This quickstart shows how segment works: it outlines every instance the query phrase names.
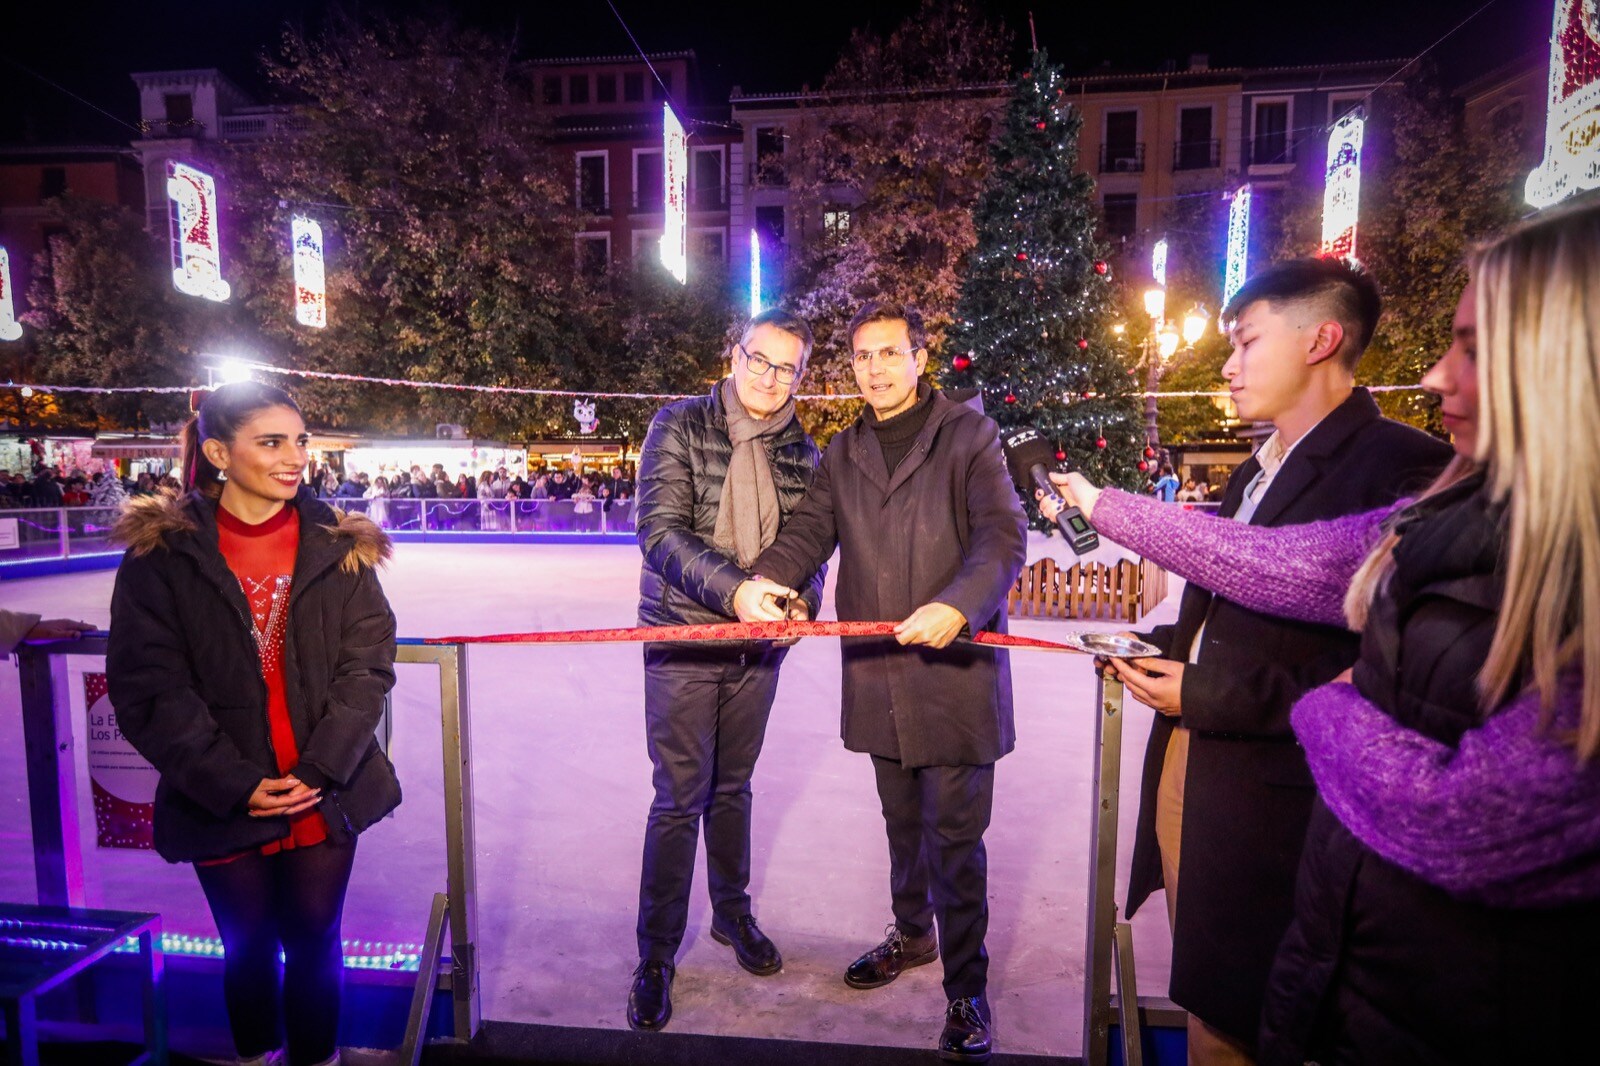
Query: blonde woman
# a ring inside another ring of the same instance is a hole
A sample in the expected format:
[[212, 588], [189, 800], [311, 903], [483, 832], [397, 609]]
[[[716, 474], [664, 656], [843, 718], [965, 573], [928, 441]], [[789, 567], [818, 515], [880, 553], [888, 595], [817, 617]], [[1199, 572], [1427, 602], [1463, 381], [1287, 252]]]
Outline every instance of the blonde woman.
[[[1184, 511], [1114, 490], [1101, 493], [1075, 474], [1058, 480], [1101, 532], [1206, 588], [1253, 609], [1325, 624], [1343, 622], [1362, 633], [1362, 656], [1350, 674], [1303, 697], [1292, 718], [1319, 790], [1300, 869], [1295, 917], [1278, 954], [1262, 1018], [1262, 1062], [1483, 1063], [1568, 1061], [1600, 990], [1600, 575], [1600, 468], [1590, 443], [1600, 435], [1600, 203], [1536, 219], [1473, 254], [1450, 348], [1422, 381], [1438, 399], [1458, 457], [1419, 499], [1365, 515], [1295, 527], [1262, 529]], [[1137, 693], [1141, 678], [1138, 661], [1114, 667]]]

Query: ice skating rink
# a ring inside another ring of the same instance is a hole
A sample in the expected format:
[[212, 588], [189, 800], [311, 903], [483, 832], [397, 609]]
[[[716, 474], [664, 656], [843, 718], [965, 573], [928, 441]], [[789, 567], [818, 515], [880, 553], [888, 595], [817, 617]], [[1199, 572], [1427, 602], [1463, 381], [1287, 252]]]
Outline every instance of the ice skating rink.
[[[484, 1018], [565, 1026], [620, 1028], [635, 954], [634, 927], [643, 827], [652, 792], [643, 732], [641, 646], [474, 647], [469, 653]], [[838, 738], [840, 680], [836, 641], [804, 640], [788, 656], [754, 784], [754, 913], [785, 955], [784, 971], [768, 979], [748, 976], [709, 934], [702, 858], [674, 991], [673, 1031], [927, 1048], [936, 1037], [944, 1006], [938, 965], [912, 970], [891, 986], [862, 993], [844, 985], [841, 971], [858, 953], [877, 943], [890, 919], [886, 844], [868, 756], [845, 752]], [[989, 836], [991, 989], [997, 1048], [1015, 1054], [1077, 1055], [1080, 1050], [1095, 683], [1088, 658], [1019, 651], [1012, 656], [1017, 704], [1018, 749], [1000, 762]], [[402, 545], [384, 580], [404, 637], [633, 625], [640, 554], [631, 545]], [[398, 813], [363, 836], [345, 918], [346, 939], [420, 943], [432, 895], [445, 884], [437, 670], [402, 665], [395, 696], [394, 755], [406, 797]], [[215, 934], [192, 872], [145, 853], [96, 851], [90, 834], [85, 859], [89, 906], [161, 910], [170, 933]], [[0, 899], [35, 900], [16, 669], [8, 659], [0, 674]], [[0, 606], [108, 624], [113, 571], [0, 582]], [[1140, 765], [1151, 712], [1129, 701], [1125, 739], [1117, 900], [1124, 898]], [[1164, 908], [1157, 898], [1134, 921], [1140, 991], [1165, 995], [1170, 947]], [[1073, 628], [1124, 629], [1122, 624], [1019, 619], [1012, 631], [1049, 639]], [[1167, 600], [1140, 628], [1174, 619], [1180, 582]], [[1031, 554], [1061, 554], [1061, 542], [1034, 535]], [[72, 657], [73, 685], [80, 673], [98, 662]], [[833, 619], [831, 574], [822, 619]]]

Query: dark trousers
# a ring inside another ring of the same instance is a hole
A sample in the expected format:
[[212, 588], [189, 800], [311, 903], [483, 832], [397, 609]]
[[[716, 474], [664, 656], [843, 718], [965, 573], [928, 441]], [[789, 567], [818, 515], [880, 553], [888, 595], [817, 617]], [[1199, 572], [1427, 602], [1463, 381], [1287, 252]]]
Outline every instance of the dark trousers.
[[231, 1030], [239, 1056], [250, 1059], [286, 1045], [291, 1066], [325, 1063], [337, 1049], [343, 963], [340, 933], [342, 909], [353, 864], [355, 840], [344, 844], [326, 843], [281, 851], [269, 856], [254, 851], [225, 864], [195, 867], [224, 944], [224, 993]]
[[645, 720], [655, 795], [649, 814], [644, 843], [637, 936], [641, 959], [673, 961], [686, 929], [699, 825], [704, 820], [709, 889], [715, 916], [729, 923], [751, 912], [751, 902], [747, 891], [750, 874], [751, 777], [760, 752], [782, 661], [788, 650], [764, 644], [702, 648], [653, 644], [645, 647]]
[[898, 760], [872, 756], [889, 841], [892, 903], [896, 925], [906, 936], [923, 937], [937, 928], [947, 999], [984, 995], [989, 960], [983, 943], [988, 925], [986, 853], [982, 838], [991, 818], [995, 765], [904, 768]]

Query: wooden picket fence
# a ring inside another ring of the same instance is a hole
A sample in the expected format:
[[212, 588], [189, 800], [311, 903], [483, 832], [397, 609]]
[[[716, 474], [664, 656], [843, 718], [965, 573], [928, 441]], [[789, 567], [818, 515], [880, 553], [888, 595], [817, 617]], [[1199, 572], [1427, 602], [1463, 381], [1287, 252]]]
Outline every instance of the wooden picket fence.
[[1124, 560], [1111, 564], [1089, 562], [1062, 567], [1054, 559], [1044, 558], [1025, 568], [1008, 596], [1008, 614], [1013, 617], [1046, 617], [1111, 619], [1135, 623], [1164, 600], [1167, 594], [1167, 572], [1150, 560]]

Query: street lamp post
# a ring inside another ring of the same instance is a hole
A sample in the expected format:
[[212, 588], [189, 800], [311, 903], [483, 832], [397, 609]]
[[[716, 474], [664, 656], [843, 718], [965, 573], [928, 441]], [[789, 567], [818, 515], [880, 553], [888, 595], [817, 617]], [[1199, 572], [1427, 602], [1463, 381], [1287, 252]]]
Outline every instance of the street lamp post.
[[1208, 324], [1208, 312], [1202, 307], [1191, 308], [1184, 316], [1180, 330], [1176, 324], [1165, 318], [1166, 294], [1164, 288], [1156, 287], [1144, 292], [1145, 309], [1151, 320], [1151, 326], [1144, 343], [1144, 359], [1146, 367], [1146, 396], [1145, 409], [1147, 446], [1160, 454], [1157, 392], [1168, 363], [1180, 349], [1191, 350], [1204, 334]]

